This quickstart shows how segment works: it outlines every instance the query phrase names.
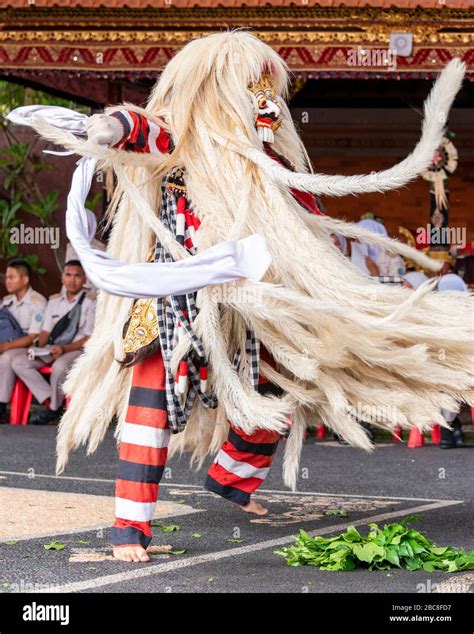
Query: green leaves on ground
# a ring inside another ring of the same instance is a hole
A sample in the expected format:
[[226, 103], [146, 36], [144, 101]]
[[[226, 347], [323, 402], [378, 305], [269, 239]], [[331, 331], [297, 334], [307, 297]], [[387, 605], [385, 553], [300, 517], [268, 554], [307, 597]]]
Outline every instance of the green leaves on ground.
[[337, 516], [346, 517], [348, 516], [348, 512], [342, 509], [329, 509], [325, 511], [323, 511], [323, 515], [328, 516]]
[[180, 529], [179, 525], [162, 525], [161, 523], [157, 522], [152, 522], [152, 526], [158, 528], [164, 532], [172, 532], [179, 531]]
[[44, 547], [47, 550], [61, 550], [65, 548], [65, 545], [58, 542], [54, 539], [53, 538], [49, 544], [45, 544]]
[[411, 516], [398, 523], [384, 525], [383, 529], [376, 524], [369, 524], [370, 531], [367, 536], [361, 535], [353, 525], [349, 526], [346, 532], [334, 537], [312, 537], [302, 529], [293, 546], [274, 551], [285, 558], [289, 566], [310, 565], [316, 566], [322, 570], [347, 571], [359, 567], [366, 567], [370, 569], [387, 570], [393, 567], [415, 570], [453, 572], [474, 568], [474, 550], [466, 552], [462, 549], [449, 546], [438, 547], [418, 531], [407, 526], [418, 519], [418, 516]]

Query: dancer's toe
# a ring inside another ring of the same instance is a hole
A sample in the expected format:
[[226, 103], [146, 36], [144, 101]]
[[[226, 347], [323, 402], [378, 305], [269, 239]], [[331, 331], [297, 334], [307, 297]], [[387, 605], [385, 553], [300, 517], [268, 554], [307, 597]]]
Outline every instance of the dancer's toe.
[[115, 558], [122, 561], [131, 562], [146, 562], [150, 561], [150, 558], [146, 551], [142, 546], [138, 545], [131, 545], [133, 546], [115, 547], [113, 549], [113, 554]]
[[268, 509], [267, 509], [257, 502], [256, 502], [252, 500], [246, 505], [240, 505], [240, 508], [246, 512], [251, 513], [262, 516], [262, 515], [266, 515], [268, 513]]

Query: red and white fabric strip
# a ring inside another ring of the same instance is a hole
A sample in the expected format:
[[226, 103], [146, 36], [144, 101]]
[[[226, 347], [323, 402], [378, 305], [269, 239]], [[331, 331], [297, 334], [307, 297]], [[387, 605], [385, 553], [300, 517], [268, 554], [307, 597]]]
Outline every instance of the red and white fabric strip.
[[140, 114], [131, 111], [123, 110], [119, 110], [109, 115], [116, 118], [122, 125], [124, 132], [121, 141], [115, 146], [119, 149], [130, 150], [136, 152], [158, 154], [169, 153], [170, 140], [169, 135], [166, 131], [151, 120]]
[[204, 488], [240, 505], [245, 505], [249, 503], [251, 494], [262, 484], [267, 476], [275, 455], [280, 437], [279, 433], [260, 430], [250, 435], [245, 434], [231, 425], [228, 438], [217, 455], [208, 472]]
[[136, 545], [140, 543], [145, 549], [151, 540], [151, 525], [159, 492], [159, 483], [166, 463], [168, 446], [170, 435], [166, 407], [165, 374], [161, 352], [159, 351], [151, 357], [134, 366], [129, 401], [120, 443], [118, 470], [115, 492], [115, 508], [116, 518], [112, 530], [112, 542], [114, 546]]

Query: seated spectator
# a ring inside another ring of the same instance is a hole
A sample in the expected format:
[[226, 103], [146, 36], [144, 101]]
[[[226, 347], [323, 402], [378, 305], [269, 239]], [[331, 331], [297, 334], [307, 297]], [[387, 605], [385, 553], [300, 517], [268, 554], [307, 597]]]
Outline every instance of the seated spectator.
[[343, 255], [347, 255], [347, 241], [346, 237], [339, 233], [333, 233], [332, 235], [331, 233], [331, 238], [338, 249], [341, 251]]
[[467, 292], [468, 288], [466, 284], [462, 278], [458, 275], [453, 273], [448, 274], [444, 275], [440, 278], [437, 287], [438, 292], [451, 291]]
[[21, 354], [31, 345], [41, 329], [47, 302], [43, 296], [32, 288], [30, 284], [31, 272], [30, 266], [26, 261], [18, 259], [10, 262], [6, 267], [5, 283], [8, 293], [3, 299], [0, 311], [0, 424], [7, 423], [6, 409], [11, 397], [16, 378], [12, 365], [14, 358]]
[[405, 280], [405, 285], [415, 290], [421, 286], [424, 282], [428, 280], [428, 278], [424, 273], [416, 271], [412, 271], [402, 276]]
[[[379, 247], [370, 245], [353, 240], [351, 247], [351, 262], [368, 275], [381, 277], [397, 277], [403, 275], [406, 269], [403, 259], [397, 255], [392, 255]], [[356, 223], [362, 228], [388, 238], [388, 233], [384, 225], [379, 221], [371, 219], [365, 219]]]
[[[462, 430], [462, 426], [457, 413], [442, 409], [441, 412], [446, 422], [451, 424], [452, 430], [441, 427], [441, 435], [440, 448], [443, 449], [465, 447], [465, 438]], [[449, 274], [441, 276], [437, 286], [437, 292], [455, 291], [453, 292], [469, 292], [466, 284], [461, 277], [455, 274]]]
[[[103, 251], [107, 250], [105, 244], [96, 239], [95, 236], [97, 228], [97, 220], [95, 214], [90, 210], [86, 208], [87, 218], [87, 225], [89, 240], [92, 247], [98, 250]], [[66, 249], [65, 262], [68, 262], [72, 260], [79, 260], [78, 256], [71, 243], [67, 242]], [[90, 280], [86, 278], [85, 287], [92, 292], [96, 293], [97, 290]]]
[[454, 272], [462, 277], [469, 288], [474, 288], [474, 246], [472, 243], [457, 255], [458, 256], [454, 266]]
[[[25, 383], [39, 403], [49, 402], [48, 409], [32, 417], [31, 424], [46, 424], [60, 417], [63, 411], [64, 393], [61, 389], [70, 367], [82, 351], [84, 344], [92, 333], [95, 311], [95, 300], [91, 299], [84, 288], [86, 277], [79, 260], [73, 260], [65, 263], [62, 279], [64, 290], [50, 297], [46, 310], [42, 329], [38, 338], [38, 347], [15, 358], [13, 365], [14, 372]], [[39, 371], [43, 366], [53, 364], [49, 383]]]

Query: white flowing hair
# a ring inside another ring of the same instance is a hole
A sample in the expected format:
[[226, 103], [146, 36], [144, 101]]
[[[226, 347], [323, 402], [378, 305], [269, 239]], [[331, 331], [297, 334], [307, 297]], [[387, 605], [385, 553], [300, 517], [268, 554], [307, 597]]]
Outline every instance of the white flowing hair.
[[[197, 292], [200, 311], [194, 326], [210, 359], [209, 383], [220, 401], [216, 411], [206, 410], [197, 402], [184, 432], [172, 438], [171, 450], [192, 451], [192, 458], [200, 465], [208, 451], [218, 449], [231, 423], [247, 433], [260, 429], [284, 432], [292, 421], [285, 457], [285, 482], [294, 488], [305, 427], [323, 423], [354, 445], [370, 451], [372, 445], [357, 420], [361, 418], [384, 428], [445, 425], [439, 409], [456, 410], [463, 401], [473, 403], [472, 300], [466, 293], [432, 293], [433, 281], [415, 291], [383, 285], [365, 275], [338, 252], [329, 235], [334, 231], [412, 258], [426, 268], [437, 270], [439, 264], [408, 246], [364, 230], [351, 223], [306, 213], [291, 194], [291, 188], [335, 196], [396, 188], [410, 181], [429, 165], [443, 132], [443, 121], [462, 82], [464, 67], [457, 59], [450, 63], [438, 79], [426, 104], [422, 138], [411, 156], [389, 170], [366, 176], [330, 176], [312, 173], [307, 154], [286, 106], [284, 122], [275, 133], [274, 149], [294, 164], [294, 173], [267, 157], [255, 128], [255, 113], [247, 89], [266, 72], [271, 72], [276, 90], [284, 100], [288, 85], [288, 68], [275, 51], [248, 32], [235, 31], [216, 34], [190, 42], [167, 64], [144, 110], [128, 104], [120, 106], [144, 114], [170, 131], [176, 147], [170, 155], [148, 156], [108, 150], [37, 124], [37, 129], [48, 138], [116, 169], [118, 184], [109, 251], [117, 258], [129, 262], [145, 261], [157, 236], [176, 258], [189, 257], [159, 221], [160, 188], [163, 175], [176, 164], [185, 167], [188, 201], [202, 222], [196, 238], [200, 250], [222, 241], [259, 233], [266, 235], [273, 262], [263, 282], [245, 280]], [[114, 414], [122, 424], [132, 371], [120, 368], [116, 360], [122, 357], [122, 329], [132, 302], [100, 292], [94, 332], [69, 375], [64, 389], [73, 398], [59, 428], [57, 474], [64, 470], [70, 451], [87, 442], [89, 454], [98, 447]], [[286, 393], [282, 398], [262, 396], [252, 389], [248, 361], [244, 357], [238, 371], [230, 362], [234, 351], [243, 345], [249, 327], [277, 362], [277, 369], [261, 361], [261, 372]], [[178, 343], [172, 358], [173, 368], [189, 349], [189, 342]]]

